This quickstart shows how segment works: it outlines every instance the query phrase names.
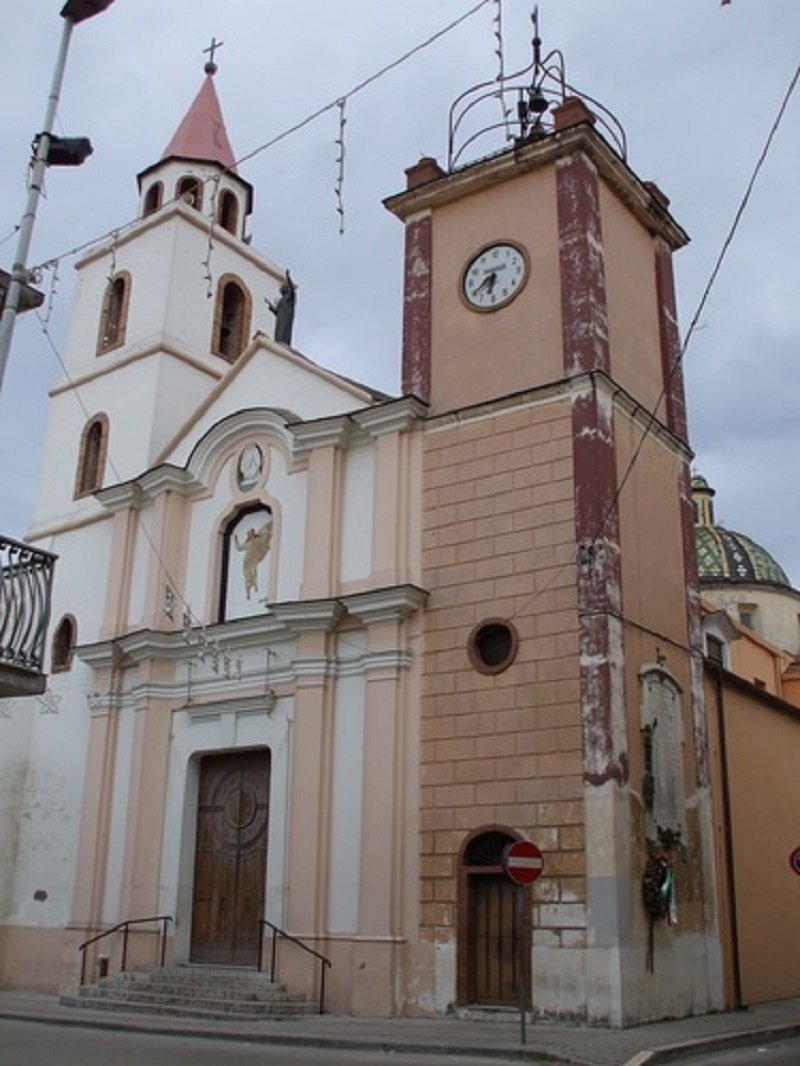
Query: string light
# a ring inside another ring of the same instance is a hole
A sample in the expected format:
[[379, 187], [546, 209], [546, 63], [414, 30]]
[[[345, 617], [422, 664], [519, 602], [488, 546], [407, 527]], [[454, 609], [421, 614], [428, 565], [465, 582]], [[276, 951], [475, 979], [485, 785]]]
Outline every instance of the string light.
[[[552, 573], [543, 586], [516, 608], [510, 618], [516, 618], [538, 598], [553, 587], [568, 568], [577, 564], [582, 552], [591, 551], [601, 539], [615, 513], [621, 495], [640, 457], [645, 442], [654, 431], [667, 389], [683, 361], [699, 320], [733, 240], [760, 171], [766, 159], [800, 75], [799, 66], [795, 71], [727, 235], [679, 351], [670, 365], [666, 381], [651, 411], [637, 446], [620, 481], [592, 542], [575, 548], [568, 559]], [[342, 185], [344, 177], [344, 141], [345, 107], [347, 100], [455, 28], [491, 2], [497, 7], [494, 19], [499, 69], [498, 80], [503, 74], [502, 0], [482, 0], [459, 18], [331, 103], [326, 105], [237, 160], [235, 166], [247, 161], [278, 143], [335, 107], [339, 112], [339, 137], [336, 142], [340, 152], [337, 162], [340, 168], [336, 186], [337, 205], [341, 218], [340, 233], [343, 229]], [[54, 267], [54, 292], [58, 264], [61, 258], [74, 256], [110, 236], [116, 244], [120, 235], [138, 223], [138, 218], [106, 233], [104, 237], [91, 239], [33, 269], [43, 270]], [[39, 316], [42, 327], [87, 418], [89, 414], [77, 388], [70, 379], [62, 358], [52, 341], [47, 327], [52, 307], [51, 299], [46, 317]], [[169, 573], [145, 526], [139, 520], [139, 526], [164, 573]], [[173, 588], [174, 602], [180, 601], [184, 606], [183, 620], [191, 625], [193, 615], [187, 603]], [[205, 638], [200, 645], [218, 660], [219, 646]], [[211, 250], [214, 220], [212, 214], [209, 226], [209, 259]], [[204, 181], [215, 181], [217, 189], [221, 175], [217, 174]], [[236, 657], [237, 671], [241, 681], [241, 657]], [[119, 481], [119, 474], [109, 456], [109, 465]], [[2, 240], [3, 244], [13, 233]], [[209, 269], [209, 261], [203, 263]]]
[[107, 276], [108, 285], [111, 286], [114, 280], [116, 273], [116, 267], [117, 261], [116, 257], [119, 238], [119, 230], [114, 230], [111, 235], [112, 239], [110, 251], [110, 259], [109, 272]]
[[[788, 104], [800, 78], [800, 65], [792, 76], [734, 217], [696, 309], [692, 317], [680, 350], [670, 364], [665, 382], [649, 414], [637, 445], [619, 482], [613, 497], [601, 519], [597, 533], [589, 541], [574, 549], [569, 560], [553, 573], [544, 587], [526, 599], [509, 617], [514, 620], [546, 591], [550, 589], [567, 568], [577, 564], [582, 557], [588, 561], [608, 531], [611, 521], [616, 518], [620, 498], [641, 456], [644, 445], [654, 431], [658, 421], [658, 413], [673, 379], [683, 362], [700, 318], [747, 206], [758, 176], [768, 155], [787, 108]], [[679, 644], [686, 651], [692, 650]]]
[[676, 374], [681, 367], [701, 316], [731, 245], [749, 201], [758, 176], [766, 159], [800, 75], [800, 65], [794, 72], [740, 202], [692, 318], [681, 347], [670, 364], [666, 378], [654, 405], [649, 412], [645, 426], [602, 521], [595, 540], [603, 536], [607, 525], [615, 511], [621, 495], [639, 459], [645, 443], [654, 430], [658, 420], [658, 413]]
[[335, 143], [338, 150], [337, 162], [338, 170], [335, 191], [337, 205], [336, 209], [339, 216], [339, 226], [338, 231], [341, 236], [344, 232], [344, 206], [343, 195], [345, 152], [345, 128], [347, 120], [345, 114], [346, 100], [343, 98], [338, 101], [339, 117], [339, 133]]
[[[207, 284], [206, 296], [210, 299], [213, 295], [213, 277], [211, 271], [211, 261], [214, 250], [213, 235], [216, 216], [216, 206], [221, 177], [220, 173], [212, 177], [212, 191], [210, 199], [210, 207], [208, 229], [207, 254], [202, 264], [205, 269], [204, 278]], [[212, 38], [212, 48], [214, 43]]]
[[[341, 102], [346, 101], [367, 88], [436, 42], [472, 17], [490, 3], [496, 4], [497, 0], [480, 0], [460, 16], [366, 78], [345, 93], [338, 96], [332, 101], [320, 107], [299, 121], [237, 159], [230, 168], [226, 168], [222, 173], [235, 172], [241, 165], [276, 145], [307, 126], [329, 111], [339, 108]], [[85, 241], [60, 254], [59, 259], [71, 258], [109, 238], [115, 231], [110, 230], [103, 234]], [[136, 226], [140, 220], [138, 216], [117, 227], [117, 232], [122, 234]], [[203, 185], [218, 179], [223, 175], [215, 174], [203, 179]], [[162, 208], [175, 203], [180, 197], [176, 196], [162, 203]]]
[[58, 293], [58, 282], [60, 281], [59, 270], [59, 261], [55, 260], [46, 266], [50, 270], [51, 274], [47, 303], [44, 315], [40, 319], [42, 331], [46, 333], [48, 332], [55, 305], [55, 300]]

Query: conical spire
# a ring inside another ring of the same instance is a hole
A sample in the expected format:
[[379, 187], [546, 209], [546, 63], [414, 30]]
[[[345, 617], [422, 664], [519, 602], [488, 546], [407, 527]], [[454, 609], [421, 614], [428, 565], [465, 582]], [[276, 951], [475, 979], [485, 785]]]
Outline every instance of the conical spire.
[[163, 154], [162, 159], [173, 157], [215, 162], [234, 172], [236, 171], [235, 158], [227, 134], [217, 94], [213, 82], [213, 74], [209, 72], [189, 109]]

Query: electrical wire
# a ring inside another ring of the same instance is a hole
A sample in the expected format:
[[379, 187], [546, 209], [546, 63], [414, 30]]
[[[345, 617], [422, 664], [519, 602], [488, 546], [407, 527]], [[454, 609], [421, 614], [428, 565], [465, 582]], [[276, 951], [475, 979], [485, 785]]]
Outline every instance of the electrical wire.
[[[336, 109], [341, 111], [346, 102], [448, 34], [495, 0], [480, 0], [464, 13], [404, 53], [358, 83], [348, 91], [325, 104], [255, 148], [236, 159], [232, 166], [222, 171], [235, 171], [240, 166], [301, 130], [329, 111]], [[138, 216], [98, 236], [87, 240], [56, 256], [52, 257], [33, 269], [44, 269], [55, 259], [71, 258], [103, 242], [115, 233], [120, 234], [134, 227], [140, 220]], [[204, 179], [203, 185], [218, 179], [221, 175], [215, 174]], [[180, 198], [176, 196], [162, 204], [162, 208], [176, 202]]]
[[750, 199], [758, 177], [771, 149], [772, 145], [800, 76], [800, 65], [793, 74], [752, 172], [695, 311], [691, 319], [682, 346], [670, 365], [665, 381], [654, 405], [648, 413], [647, 422], [607, 510], [595, 539], [599, 539], [604, 534], [606, 526], [617, 506], [622, 492], [638, 461], [645, 443], [657, 424], [659, 411], [675, 375], [681, 367], [701, 316], [716, 282]]
[[[621, 496], [640, 457], [645, 444], [659, 423], [658, 414], [674, 376], [682, 365], [698, 323], [719, 275], [723, 263], [729, 251], [753, 192], [756, 182], [770, 151], [776, 134], [782, 122], [790, 100], [800, 78], [800, 65], [794, 71], [747, 184], [695, 311], [690, 321], [682, 346], [670, 365], [666, 377], [654, 406], [647, 413], [647, 418], [641, 436], [600, 522], [599, 529], [590, 542], [591, 547], [596, 545], [606, 533], [610, 522], [615, 517]], [[559, 577], [570, 567], [578, 564], [579, 550], [577, 545], [569, 559], [553, 572], [543, 587], [524, 600], [509, 617], [513, 622], [544, 593], [554, 587]], [[622, 615], [621, 620], [631, 622]]]
[[[753, 170], [688, 328], [682, 346], [671, 364], [656, 402], [650, 411], [639, 441], [601, 521], [599, 529], [592, 540], [595, 544], [601, 539], [617, 509], [620, 498], [641, 455], [643, 447], [658, 422], [658, 413], [674, 376], [682, 364], [701, 316], [716, 282], [748, 205], [758, 177], [768, 156], [800, 76], [800, 65], [794, 72]], [[333, 108], [342, 109], [344, 102], [446, 34], [494, 0], [481, 1], [447, 26], [361, 82], [352, 89], [237, 160], [237, 166], [273, 146]], [[535, 600], [553, 587], [564, 572], [579, 561], [577, 546], [569, 559], [552, 572], [544, 585], [524, 601], [510, 616], [512, 620], [519, 617]], [[95, 244], [108, 237], [118, 238], [119, 232], [135, 224], [137, 218], [124, 226], [112, 229], [102, 238], [96, 238], [47, 261], [35, 269], [42, 270]], [[189, 605], [182, 597], [146, 527], [139, 521], [139, 525], [165, 576], [185, 610], [194, 618]], [[88, 420], [90, 416], [76, 385], [71, 380], [63, 360], [46, 327], [46, 323], [42, 322], [45, 335]], [[108, 464], [118, 481], [120, 476], [109, 455]]]

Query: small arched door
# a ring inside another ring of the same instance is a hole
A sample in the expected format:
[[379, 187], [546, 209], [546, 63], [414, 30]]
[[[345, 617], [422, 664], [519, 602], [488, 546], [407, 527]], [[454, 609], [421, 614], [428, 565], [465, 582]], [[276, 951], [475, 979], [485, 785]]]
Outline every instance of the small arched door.
[[[502, 861], [505, 848], [521, 837], [511, 831], [496, 828], [476, 832], [467, 840], [461, 855], [459, 892], [460, 896], [458, 950], [458, 998], [460, 1003], [490, 1006], [515, 1005], [519, 1002], [520, 973], [520, 957], [516, 910], [516, 887], [504, 870]], [[526, 897], [522, 932], [524, 947], [525, 985], [530, 989], [530, 911]]]

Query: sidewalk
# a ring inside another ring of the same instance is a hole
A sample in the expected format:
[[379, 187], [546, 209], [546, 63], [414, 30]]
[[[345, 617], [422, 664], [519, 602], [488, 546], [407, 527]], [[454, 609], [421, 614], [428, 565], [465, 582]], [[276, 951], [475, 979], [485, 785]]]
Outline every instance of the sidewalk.
[[518, 1017], [490, 1021], [469, 1019], [366, 1019], [327, 1015], [284, 1020], [243, 1022], [209, 1022], [166, 1016], [127, 1014], [61, 1006], [55, 996], [0, 990], [0, 1019], [26, 1020], [55, 1025], [66, 1025], [193, 1036], [311, 1047], [421, 1053], [433, 1056], [457, 1056], [462, 1061], [471, 1056], [493, 1057], [500, 1061], [557, 1062], [588, 1066], [641, 1066], [674, 1060], [684, 1055], [733, 1043], [754, 1043], [768, 1039], [770, 1035], [800, 1034], [800, 1000], [787, 1000], [759, 1005], [746, 1010], [650, 1024], [624, 1030], [543, 1023], [527, 1024], [527, 1047], [521, 1048]]

